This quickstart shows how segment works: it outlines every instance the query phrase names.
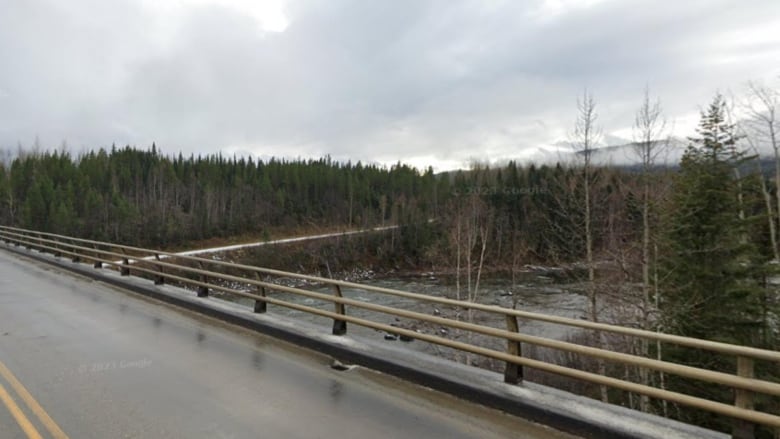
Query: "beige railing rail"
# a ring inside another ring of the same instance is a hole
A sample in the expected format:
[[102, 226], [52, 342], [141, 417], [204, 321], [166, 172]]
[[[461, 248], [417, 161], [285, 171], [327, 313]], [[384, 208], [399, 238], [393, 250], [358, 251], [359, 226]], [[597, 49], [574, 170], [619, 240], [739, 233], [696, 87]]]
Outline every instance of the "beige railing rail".
[[[160, 251], [77, 238], [4, 226], [0, 226], [0, 240], [10, 244], [70, 258], [75, 262], [91, 262], [95, 268], [110, 267], [125, 275], [140, 275], [153, 278], [154, 283], [177, 282], [197, 289], [197, 296], [204, 297], [214, 290], [254, 300], [254, 312], [266, 313], [268, 303], [332, 319], [334, 334], [341, 335], [346, 333], [348, 323], [404, 336], [501, 361], [506, 364], [505, 382], [518, 383], [523, 378], [523, 366], [699, 409], [735, 419], [739, 437], [752, 430], [751, 424], [764, 425], [780, 431], [780, 415], [754, 410], [755, 393], [780, 399], [780, 383], [754, 378], [754, 360], [765, 361], [780, 368], [780, 352], [728, 344], [600, 323], [543, 314], [337, 280]], [[518, 319], [543, 322], [651, 340], [708, 351], [735, 358], [737, 367], [734, 374], [720, 372], [558, 340], [519, 333]], [[734, 392], [733, 404], [671, 391], [645, 384], [607, 376], [522, 356], [521, 343], [577, 354], [616, 364], [665, 373], [731, 388]], [[506, 329], [487, 326], [374, 303], [368, 300], [343, 297], [342, 288], [356, 289], [365, 292], [401, 297], [425, 303], [445, 305], [493, 314], [506, 322]], [[434, 324], [495, 338], [506, 343], [506, 350], [501, 351], [432, 334], [418, 332], [347, 314], [347, 307]], [[268, 282], [268, 276], [292, 278], [333, 286], [333, 295]], [[285, 300], [269, 295], [270, 291], [284, 292], [334, 304], [333, 311]]]

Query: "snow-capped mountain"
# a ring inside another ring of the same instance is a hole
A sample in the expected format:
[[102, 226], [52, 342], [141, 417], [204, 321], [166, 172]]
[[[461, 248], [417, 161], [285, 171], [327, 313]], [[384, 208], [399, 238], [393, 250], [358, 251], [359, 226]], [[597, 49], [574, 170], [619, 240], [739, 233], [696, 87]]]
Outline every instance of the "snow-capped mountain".
[[[637, 151], [636, 144], [632, 141], [615, 136], [606, 136], [593, 150], [592, 158], [595, 164], [606, 165], [630, 166], [640, 163], [641, 159]], [[581, 160], [581, 152], [577, 151], [574, 144], [568, 141], [560, 141], [547, 145], [541, 145], [524, 151], [520, 159], [521, 162], [542, 164], [563, 163], [573, 163]], [[656, 164], [672, 166], [678, 164], [683, 153], [688, 144], [687, 140], [676, 138], [672, 138], [667, 141], [659, 142], [658, 154], [655, 160]]]

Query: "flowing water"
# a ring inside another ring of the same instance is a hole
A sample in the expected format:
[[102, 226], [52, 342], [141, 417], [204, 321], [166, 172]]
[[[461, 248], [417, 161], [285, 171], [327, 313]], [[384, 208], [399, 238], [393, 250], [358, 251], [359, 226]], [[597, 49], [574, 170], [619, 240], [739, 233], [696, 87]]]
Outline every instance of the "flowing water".
[[[548, 314], [578, 319], [585, 316], [586, 298], [578, 292], [578, 285], [554, 276], [548, 276], [549, 272], [529, 271], [520, 274], [514, 283], [507, 277], [485, 277], [481, 282], [476, 302], [537, 313]], [[506, 342], [478, 335], [471, 335], [443, 326], [347, 306], [347, 314], [424, 333], [433, 334], [450, 339], [466, 341], [503, 351]], [[457, 290], [453, 277], [444, 277], [428, 274], [419, 276], [384, 276], [371, 278], [357, 283], [440, 297], [457, 298]], [[344, 297], [381, 305], [450, 318], [468, 319], [466, 311], [452, 306], [427, 303], [401, 297], [353, 288], [341, 288]], [[520, 319], [520, 332], [527, 334], [558, 339], [566, 338], [574, 329], [560, 325]], [[313, 315], [305, 312], [269, 304], [268, 312], [323, 325], [325, 331], [333, 324], [330, 319]], [[331, 311], [334, 307], [333, 303], [285, 292], [269, 292], [269, 296], [294, 303]], [[400, 342], [391, 334], [350, 324], [349, 333], [384, 342]], [[317, 284], [300, 284], [291, 279], [275, 279], [278, 283], [330, 295], [335, 294], [332, 286]], [[474, 311], [473, 318], [475, 323], [505, 329], [505, 317]], [[426, 343], [417, 341], [413, 343], [404, 343], [411, 349], [449, 357], [458, 356], [452, 351]], [[223, 298], [252, 306], [253, 300], [223, 296]], [[466, 299], [466, 287], [462, 285], [461, 298]]]

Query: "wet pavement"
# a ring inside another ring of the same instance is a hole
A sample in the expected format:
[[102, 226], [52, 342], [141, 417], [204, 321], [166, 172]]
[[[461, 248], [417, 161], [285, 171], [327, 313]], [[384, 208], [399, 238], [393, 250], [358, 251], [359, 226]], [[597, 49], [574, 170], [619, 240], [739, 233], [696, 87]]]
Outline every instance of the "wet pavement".
[[[34, 438], [31, 428], [45, 437], [59, 437], [54, 426], [71, 438], [410, 438], [568, 437], [554, 430], [362, 368], [339, 371], [330, 368], [330, 358], [147, 299], [0, 251], [0, 373], [5, 367], [11, 376], [0, 374], [0, 397], [5, 389], [11, 401], [0, 399], [0, 438]], [[22, 396], [23, 391], [33, 398], [40, 410]], [[21, 427], [20, 417], [29, 420], [30, 428]]]

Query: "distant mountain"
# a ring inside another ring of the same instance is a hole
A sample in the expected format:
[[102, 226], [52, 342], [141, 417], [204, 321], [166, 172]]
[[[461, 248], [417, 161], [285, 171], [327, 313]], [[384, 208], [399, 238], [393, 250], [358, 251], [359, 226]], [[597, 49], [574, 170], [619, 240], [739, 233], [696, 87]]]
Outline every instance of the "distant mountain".
[[[604, 165], [629, 166], [639, 164], [641, 159], [637, 154], [634, 142], [615, 136], [607, 136], [594, 150], [592, 156], [595, 164]], [[548, 145], [541, 145], [529, 150], [526, 150], [518, 161], [524, 163], [550, 164], [555, 163], [571, 163], [580, 160], [581, 152], [575, 150], [572, 142], [561, 141]], [[673, 166], [677, 165], [688, 143], [686, 139], [672, 138], [663, 146], [659, 145], [659, 154], [655, 161], [658, 166]]]
[[[599, 164], [606, 165], [610, 164], [624, 166], [629, 165], [637, 165], [641, 163], [641, 158], [637, 150], [637, 145], [634, 141], [596, 148], [593, 154], [594, 162]], [[659, 166], [674, 166], [678, 165], [688, 144], [686, 140], [676, 138], [672, 138], [667, 141], [657, 141], [655, 146], [657, 149], [657, 155], [654, 160], [655, 164]]]

